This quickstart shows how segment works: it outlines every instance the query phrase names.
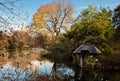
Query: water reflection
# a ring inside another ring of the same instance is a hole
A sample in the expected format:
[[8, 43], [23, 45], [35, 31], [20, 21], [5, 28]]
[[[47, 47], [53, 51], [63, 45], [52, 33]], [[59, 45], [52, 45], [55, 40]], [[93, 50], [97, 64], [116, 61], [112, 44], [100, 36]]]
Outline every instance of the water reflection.
[[13, 50], [9, 50], [5, 51], [7, 50], [4, 50], [0, 51], [0, 53], [4, 53], [5, 54], [4, 58], [2, 55], [0, 58], [0, 66], [1, 66], [9, 62], [11, 62], [12, 65], [18, 68], [26, 69], [24, 68], [26, 68], [26, 64], [27, 66], [30, 62], [32, 60], [40, 59], [40, 51], [36, 50], [16, 50], [18, 51]]
[[[5, 53], [3, 54], [5, 55], [1, 55], [0, 58], [0, 81], [4, 81], [5, 80], [10, 81], [12, 80], [19, 81], [17, 80], [21, 81], [28, 80], [28, 81], [34, 77], [35, 77], [35, 74], [40, 75], [49, 76], [49, 78], [56, 77], [63, 78], [61, 79], [66, 79], [66, 81], [120, 81], [120, 71], [111, 71], [96, 69], [97, 70], [93, 69], [85, 68], [80, 68], [77, 66], [68, 67], [67, 65], [62, 64], [54, 62], [52, 62], [48, 60], [41, 60], [40, 57], [40, 51], [31, 50], [28, 50], [24, 51], [0, 51], [1, 54]], [[33, 71], [36, 72], [33, 75]]]
[[95, 69], [81, 68], [83, 69], [76, 70], [75, 75], [75, 81], [120, 81], [120, 72], [116, 71], [109, 71], [97, 69], [95, 71]]

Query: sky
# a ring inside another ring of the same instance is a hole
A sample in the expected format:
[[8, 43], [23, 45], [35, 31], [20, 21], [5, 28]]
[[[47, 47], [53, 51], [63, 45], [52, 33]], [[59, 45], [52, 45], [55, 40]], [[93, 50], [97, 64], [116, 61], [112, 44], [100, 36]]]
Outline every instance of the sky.
[[[108, 7], [113, 10], [115, 8], [116, 8], [117, 5], [120, 4], [120, 0], [67, 0], [73, 5], [74, 9], [73, 17], [77, 17], [75, 16], [79, 15], [80, 11], [88, 7], [88, 5], [93, 5], [99, 8], [102, 7], [108, 8], [106, 7]], [[39, 9], [41, 5], [44, 5], [52, 2], [54, 0], [21, 0], [21, 2], [23, 6], [24, 9], [28, 11], [29, 15], [29, 21], [28, 19], [29, 25], [32, 21], [32, 17], [34, 14], [38, 9], [38, 7]]]
[[[24, 20], [25, 15], [26, 16], [26, 13], [24, 16], [24, 13], [23, 15], [19, 17], [19, 20], [15, 20], [15, 22], [19, 24], [24, 23], [26, 25], [30, 25], [32, 22], [32, 18], [34, 14], [40, 7], [42, 5], [48, 4], [54, 1], [55, 0], [22, 0], [18, 1], [16, 6], [18, 6], [19, 7], [20, 5], [20, 9], [21, 8], [23, 9], [18, 12], [22, 13], [25, 11], [27, 11], [27, 17], [28, 16], [27, 20]], [[73, 16], [74, 18], [78, 16], [82, 10], [88, 7], [88, 5], [93, 5], [97, 7], [99, 10], [100, 7], [104, 7], [107, 8], [108, 7], [112, 10], [117, 7], [118, 4], [120, 4], [120, 0], [66, 0], [68, 1], [73, 5], [74, 13], [73, 11]], [[11, 0], [1, 0], [4, 1], [13, 1]], [[22, 17], [23, 19], [21, 19]]]

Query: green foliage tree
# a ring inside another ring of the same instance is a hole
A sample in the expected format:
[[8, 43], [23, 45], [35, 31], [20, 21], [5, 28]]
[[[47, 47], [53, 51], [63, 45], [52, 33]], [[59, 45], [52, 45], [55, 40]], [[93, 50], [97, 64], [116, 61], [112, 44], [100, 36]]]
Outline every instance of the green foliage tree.
[[113, 27], [115, 31], [113, 39], [114, 39], [113, 42], [113, 47], [112, 45], [113, 49], [113, 53], [116, 54], [120, 54], [120, 50], [119, 52], [120, 46], [119, 48], [120, 42], [120, 37], [119, 39], [120, 33], [120, 4], [114, 9], [112, 19], [113, 23]]
[[67, 63], [68, 61], [68, 64], [71, 60], [71, 63], [73, 59], [71, 58], [73, 58], [72, 55], [73, 50], [72, 47], [72, 42], [68, 40], [70, 39], [65, 38], [64, 34], [63, 34], [61, 35], [60, 35], [56, 41], [54, 41], [50, 42], [47, 48], [48, 52], [49, 50], [48, 54], [48, 58], [54, 61], [59, 62]]
[[95, 7], [90, 5], [88, 8], [83, 10], [80, 14], [75, 20], [75, 22], [71, 27], [70, 31], [66, 34], [66, 38], [67, 37], [71, 40], [73, 41], [75, 47], [73, 48], [79, 47], [77, 46], [83, 43], [92, 43], [96, 45], [104, 52], [110, 51], [110, 49], [108, 45], [108, 42], [109, 40], [112, 36], [113, 32], [112, 25], [111, 16], [111, 12], [104, 8], [103, 8], [99, 10]]
[[113, 26], [115, 29], [115, 35], [114, 36], [116, 40], [120, 40], [119, 35], [120, 37], [120, 5], [119, 5], [114, 9], [113, 13], [113, 17], [112, 18], [113, 22]]
[[119, 5], [114, 9], [113, 14], [113, 27], [116, 28], [120, 27], [120, 5]]
[[45, 48], [46, 45], [48, 41], [49, 40], [47, 36], [46, 36], [41, 33], [37, 33], [39, 34], [35, 35], [34, 39], [35, 43], [35, 47], [38, 47]]

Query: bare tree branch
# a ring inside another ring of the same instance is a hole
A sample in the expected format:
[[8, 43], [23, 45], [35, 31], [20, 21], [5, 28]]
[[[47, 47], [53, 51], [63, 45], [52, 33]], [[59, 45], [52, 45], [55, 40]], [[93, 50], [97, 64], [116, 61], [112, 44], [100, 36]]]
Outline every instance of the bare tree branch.
[[[11, 25], [16, 27], [17, 25], [18, 27], [19, 23], [16, 23], [16, 20], [19, 20], [17, 21], [22, 20], [26, 20], [28, 17], [28, 13], [26, 12], [24, 11], [26, 10], [22, 10], [22, 7], [21, 9], [17, 3], [17, 2], [21, 0], [13, 0], [11, 1], [0, 1], [0, 24], [3, 24], [5, 26], [0, 25], [2, 26], [0, 28], [4, 28], [5, 29], [6, 27], [7, 30], [11, 28], [8, 28], [12, 26]], [[23, 18], [23, 14], [25, 14], [26, 13], [26, 18]]]
[[[60, 31], [64, 31], [67, 30], [67, 26], [68, 27], [70, 23], [68, 23], [72, 20], [69, 18], [72, 18], [72, 14], [73, 8], [71, 4], [65, 0], [57, 0], [57, 2], [54, 2], [46, 5], [42, 5], [34, 15], [33, 18], [33, 25], [37, 26], [36, 27], [37, 29], [37, 27], [41, 28], [45, 28], [49, 30], [48, 31], [52, 33], [52, 35], [53, 33], [55, 37], [60, 36], [58, 35], [62, 32]], [[44, 24], [42, 27], [42, 25], [40, 26], [37, 24]]]

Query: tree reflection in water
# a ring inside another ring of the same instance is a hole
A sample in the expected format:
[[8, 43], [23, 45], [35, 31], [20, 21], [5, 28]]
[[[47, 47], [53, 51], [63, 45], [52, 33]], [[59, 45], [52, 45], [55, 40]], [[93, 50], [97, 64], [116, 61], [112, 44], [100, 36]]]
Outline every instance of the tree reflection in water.
[[74, 76], [75, 79], [73, 80], [78, 81], [120, 81], [120, 72], [116, 71], [109, 71], [97, 69], [95, 70], [96, 69], [84, 68], [79, 69], [81, 68], [76, 68], [75, 71], [75, 78]]

